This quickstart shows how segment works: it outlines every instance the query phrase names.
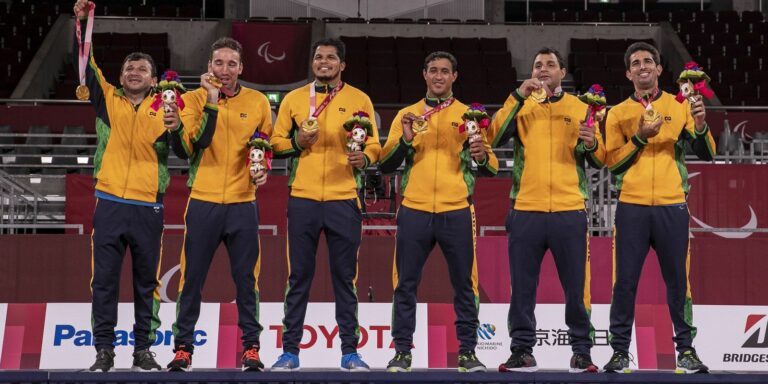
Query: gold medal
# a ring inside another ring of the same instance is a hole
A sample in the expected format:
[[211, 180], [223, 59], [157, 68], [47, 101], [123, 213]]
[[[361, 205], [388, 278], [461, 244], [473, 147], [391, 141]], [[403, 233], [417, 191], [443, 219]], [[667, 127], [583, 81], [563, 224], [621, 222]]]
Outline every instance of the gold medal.
[[417, 134], [422, 133], [426, 131], [428, 127], [428, 123], [426, 119], [422, 118], [417, 118], [412, 121], [412, 130]]
[[661, 114], [656, 111], [653, 109], [646, 109], [646, 110], [643, 115], [643, 121], [645, 125], [651, 125], [655, 123], [657, 121], [661, 119]]
[[319, 127], [316, 119], [309, 119], [302, 122], [301, 127], [303, 131], [310, 133], [318, 130]]
[[605, 119], [606, 113], [606, 108], [603, 108], [595, 113], [595, 119], [597, 122], [601, 122]]
[[89, 90], [87, 86], [82, 84], [76, 88], [76, 96], [78, 100], [84, 101], [88, 101], [89, 99]]
[[208, 82], [215, 87], [220, 89], [223, 85], [221, 81], [221, 80], [214, 76], [208, 76], [207, 79]]
[[529, 97], [534, 101], [538, 103], [543, 103], [547, 98], [547, 93], [544, 88], [540, 88], [535, 90], [531, 93]]

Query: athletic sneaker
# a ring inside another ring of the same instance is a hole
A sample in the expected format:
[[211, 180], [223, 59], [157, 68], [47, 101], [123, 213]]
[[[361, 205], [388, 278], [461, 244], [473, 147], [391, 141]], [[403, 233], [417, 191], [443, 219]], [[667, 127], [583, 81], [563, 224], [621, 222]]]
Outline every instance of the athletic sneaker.
[[412, 354], [409, 352], [397, 352], [393, 359], [388, 362], [387, 369], [388, 372], [410, 372], [411, 370]]
[[688, 374], [695, 373], [708, 373], [709, 371], [708, 367], [702, 363], [695, 350], [693, 349], [689, 349], [679, 354], [677, 358], [676, 373], [684, 373]]
[[599, 372], [598, 367], [593, 363], [589, 354], [574, 353], [570, 361], [569, 372], [574, 373], [580, 373], [584, 372], [589, 373], [595, 373]]
[[470, 351], [459, 354], [458, 359], [458, 372], [486, 372], [486, 366], [479, 361], [474, 351]]
[[285, 352], [279, 356], [277, 361], [271, 366], [271, 371], [281, 372], [285, 372], [300, 371], [300, 364], [299, 357], [294, 354], [289, 352]]
[[182, 344], [175, 348], [175, 356], [173, 360], [167, 365], [168, 371], [173, 371], [178, 372], [183, 371], [187, 372], [192, 370], [192, 353], [186, 345]]
[[137, 372], [142, 372], [161, 371], [162, 367], [156, 362], [155, 358], [155, 353], [148, 349], [133, 352], [133, 362], [131, 370]]
[[244, 350], [241, 358], [242, 364], [241, 371], [263, 371], [264, 365], [260, 359], [259, 352], [259, 346], [254, 344]]
[[96, 359], [94, 363], [89, 369], [89, 371], [94, 372], [100, 371], [105, 372], [114, 371], [114, 360], [115, 354], [113, 350], [107, 348], [103, 348], [97, 352]]
[[366, 372], [370, 371], [369, 365], [365, 363], [362, 359], [361, 355], [357, 353], [350, 353], [342, 356], [340, 366], [342, 371], [353, 372]]
[[499, 366], [499, 372], [534, 372], [538, 370], [538, 368], [536, 360], [526, 347], [515, 347], [507, 361]]
[[633, 371], [629, 368], [630, 358], [628, 352], [618, 351], [614, 351], [612, 356], [604, 367], [603, 370], [608, 373], [630, 373]]

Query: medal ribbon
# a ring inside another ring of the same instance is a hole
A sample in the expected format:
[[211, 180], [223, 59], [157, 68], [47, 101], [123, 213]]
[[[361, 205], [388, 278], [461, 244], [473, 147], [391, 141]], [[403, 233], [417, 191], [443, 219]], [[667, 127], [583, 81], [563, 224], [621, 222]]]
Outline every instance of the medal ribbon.
[[637, 100], [646, 110], [650, 109], [651, 104], [651, 100], [655, 99], [657, 96], [659, 92], [658, 88], [656, 88], [648, 95], [650, 95], [647, 100], [642, 96], [640, 96], [636, 93], [635, 95]]
[[85, 41], [83, 42], [81, 34], [81, 25], [80, 18], [76, 16], [76, 34], [78, 46], [79, 66], [79, 79], [81, 85], [85, 85], [85, 74], [86, 68], [89, 58], [92, 39], [92, 35], [94, 20], [94, 14], [95, 4], [88, 2], [88, 8], [87, 25], [85, 35]]
[[344, 85], [344, 82], [339, 82], [338, 86], [332, 89], [329, 94], [319, 107], [315, 108], [316, 98], [315, 82], [313, 82], [310, 89], [309, 114], [311, 118], [316, 119], [328, 105], [336, 95], [340, 92]]
[[428, 120], [430, 116], [446, 108], [452, 104], [455, 100], [455, 97], [451, 97], [438, 105], [434, 108], [430, 110], [426, 110], [428, 106], [425, 103], [425, 113], [421, 116], [420, 117], [421, 119]]

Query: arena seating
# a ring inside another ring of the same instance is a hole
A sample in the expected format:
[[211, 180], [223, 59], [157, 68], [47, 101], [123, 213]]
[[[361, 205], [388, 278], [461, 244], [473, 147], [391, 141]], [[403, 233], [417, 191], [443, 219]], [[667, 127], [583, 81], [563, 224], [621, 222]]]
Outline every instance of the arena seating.
[[768, 105], [768, 80], [763, 74], [768, 67], [768, 51], [764, 48], [768, 32], [768, 26], [760, 12], [744, 12], [739, 14], [734, 11], [708, 12], [704, 11], [681, 15], [676, 19], [670, 21], [695, 61], [702, 65], [713, 78], [713, 88], [723, 104], [732, 105]]
[[[94, 33], [93, 37], [94, 47], [94, 56], [107, 81], [117, 85], [122, 62], [129, 53], [137, 51], [148, 53], [154, 58], [159, 75], [166, 69], [170, 67], [170, 52], [168, 44], [168, 33]], [[64, 66], [61, 73], [62, 82], [57, 83], [53, 93], [55, 99], [71, 99], [78, 82], [77, 75], [71, 63]]]
[[[71, 13], [72, 2], [63, 0], [39, 1], [13, 0], [6, 9], [6, 3], [0, 3], [0, 81], [0, 98], [6, 98], [10, 96], [51, 27], [59, 15]], [[94, 53], [108, 79], [117, 79], [119, 67], [127, 53], [138, 50], [149, 53], [156, 61], [160, 72], [169, 66], [170, 57], [167, 34], [107, 34], [95, 34], [94, 41], [98, 47]], [[128, 1], [107, 0], [99, 1], [98, 16], [163, 17], [196, 18], [201, 17], [202, 1], [166, 1], [136, 0]], [[62, 81], [58, 82], [52, 92], [57, 99], [71, 99], [77, 79], [70, 64], [63, 69]]]
[[457, 57], [460, 76], [454, 87], [455, 92], [461, 99], [489, 103], [495, 103], [505, 98], [509, 91], [516, 86], [516, 73], [504, 38], [455, 38], [361, 37], [341, 36], [347, 47], [347, 64], [344, 77], [352, 84], [369, 92], [375, 103], [409, 103], [423, 96], [424, 92], [424, 82], [421, 72], [424, 58], [430, 53], [436, 51], [450, 51]]
[[[571, 38], [570, 43], [570, 53], [568, 57], [569, 72], [574, 76], [575, 89], [579, 92], [585, 92], [592, 84], [599, 83], [604, 87], [609, 98], [609, 103], [627, 98], [633, 91], [632, 86], [625, 77], [625, 65], [623, 60], [624, 52], [629, 45], [637, 41], [643, 41], [654, 44], [652, 40], [597, 39], [579, 39]], [[659, 81], [663, 89], [676, 92], [671, 72], [666, 67]]]

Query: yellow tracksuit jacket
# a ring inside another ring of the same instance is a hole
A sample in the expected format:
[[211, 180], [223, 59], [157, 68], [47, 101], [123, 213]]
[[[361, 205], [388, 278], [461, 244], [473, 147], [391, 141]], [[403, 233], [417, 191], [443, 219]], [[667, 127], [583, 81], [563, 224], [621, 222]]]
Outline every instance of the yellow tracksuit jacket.
[[[357, 189], [361, 188], [360, 173], [348, 164], [346, 148], [347, 132], [343, 127], [343, 123], [350, 119], [355, 112], [362, 111], [368, 114], [373, 125], [373, 134], [366, 139], [364, 151], [367, 166], [377, 161], [381, 148], [372, 104], [369, 97], [360, 90], [346, 83], [317, 118], [319, 129], [319, 140], [307, 149], [300, 148], [295, 139], [301, 123], [309, 117], [310, 88], [315, 83], [311, 83], [287, 93], [281, 104], [275, 125], [275, 132], [270, 141], [277, 158], [292, 157], [289, 180], [290, 196], [320, 201], [344, 200], [357, 198]], [[320, 106], [329, 93], [328, 86], [316, 85], [316, 107]]]
[[272, 132], [271, 112], [268, 99], [259, 91], [241, 86], [233, 97], [221, 97], [216, 105], [207, 103], [207, 91], [203, 88], [181, 95], [186, 106], [180, 113], [182, 126], [172, 134], [171, 138], [175, 149], [181, 147], [190, 160], [189, 176], [187, 185], [191, 188], [190, 198], [213, 203], [226, 204], [254, 201], [256, 197], [256, 188], [251, 182], [247, 161], [249, 149], [247, 143], [257, 131], [269, 136]]
[[600, 168], [604, 165], [606, 153], [600, 130], [596, 130], [595, 144], [590, 149], [578, 138], [579, 126], [586, 116], [587, 106], [575, 96], [565, 93], [560, 96], [551, 97], [547, 102], [541, 103], [523, 99], [515, 90], [508, 98], [493, 120], [489, 132], [494, 148], [504, 144], [514, 136], [513, 186], [509, 197], [514, 201], [514, 209], [524, 211], [551, 212], [578, 210], [585, 209], [585, 201], [589, 198], [584, 161], [596, 168]]
[[636, 134], [641, 117], [646, 108], [633, 96], [612, 108], [607, 115], [606, 130], [607, 165], [612, 173], [616, 175], [616, 188], [620, 193], [618, 201], [648, 206], [677, 204], [685, 202], [689, 188], [687, 170], [685, 166], [685, 141], [690, 142], [697, 156], [704, 160], [712, 160], [715, 154], [716, 146], [710, 131], [706, 125], [702, 132], [696, 132], [688, 100], [678, 104], [673, 95], [661, 91], [651, 103], [654, 109], [662, 115], [663, 123], [658, 135], [645, 141], [641, 140]]
[[[466, 133], [459, 132], [459, 126], [463, 123], [462, 116], [466, 111], [468, 106], [456, 100], [448, 107], [430, 116], [428, 122], [428, 130], [415, 136], [411, 142], [406, 142], [402, 135], [403, 130], [401, 121], [404, 114], [410, 112], [418, 116], [433, 108], [444, 100], [423, 99], [418, 102], [400, 110], [393, 121], [382, 154], [380, 167], [383, 173], [393, 172], [406, 160], [401, 183], [402, 204], [409, 208], [434, 213], [439, 213], [466, 208], [473, 193], [475, 181]], [[478, 165], [478, 173], [492, 177], [497, 173], [498, 161], [484, 135], [487, 156], [485, 161]]]
[[[97, 148], [94, 158], [94, 177], [96, 181], [95, 189], [122, 199], [153, 203], [162, 203], [162, 197], [170, 181], [167, 165], [167, 159], [170, 147], [167, 132], [163, 125], [162, 110], [156, 111], [150, 108], [154, 95], [150, 92], [136, 108], [131, 101], [126, 98], [122, 88], [117, 88], [107, 82], [91, 54], [86, 71], [86, 83], [90, 92], [90, 100], [96, 111]], [[74, 62], [77, 63], [77, 49], [74, 49]]]

